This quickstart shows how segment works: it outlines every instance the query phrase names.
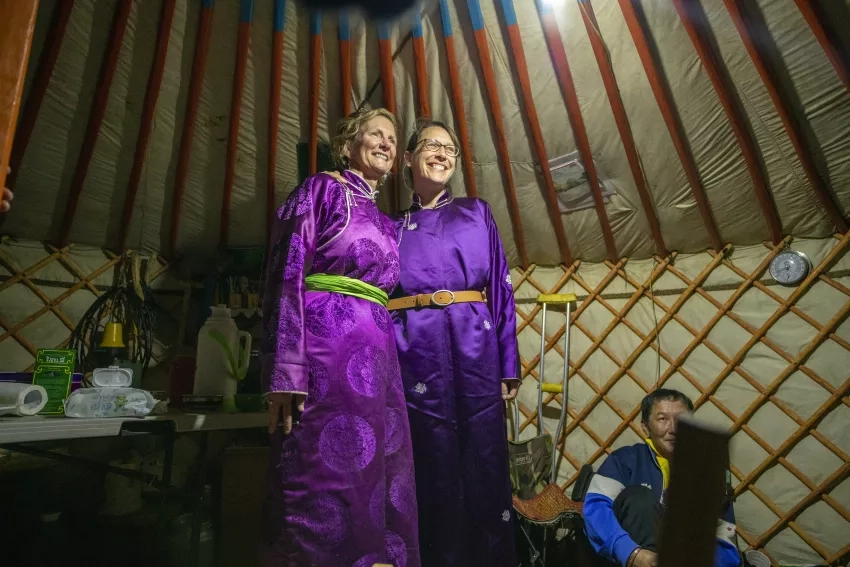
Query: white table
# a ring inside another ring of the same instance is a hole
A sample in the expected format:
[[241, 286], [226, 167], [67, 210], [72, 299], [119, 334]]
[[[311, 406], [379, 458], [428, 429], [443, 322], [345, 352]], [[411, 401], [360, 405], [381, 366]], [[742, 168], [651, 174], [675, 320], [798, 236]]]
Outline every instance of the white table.
[[142, 433], [148, 432], [153, 433], [169, 429], [174, 433], [201, 432], [257, 428], [264, 427], [268, 421], [268, 414], [264, 412], [226, 413], [191, 413], [173, 410], [165, 414], [140, 418], [72, 418], [57, 416], [0, 417], [0, 447], [4, 444], [117, 436], [125, 432]]

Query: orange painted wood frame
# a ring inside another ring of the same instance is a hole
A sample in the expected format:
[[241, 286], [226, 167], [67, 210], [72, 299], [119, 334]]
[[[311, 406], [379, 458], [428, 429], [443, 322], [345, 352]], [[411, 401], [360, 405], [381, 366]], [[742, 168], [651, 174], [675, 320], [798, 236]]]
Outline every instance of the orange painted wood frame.
[[347, 12], [342, 12], [339, 16], [339, 20], [338, 24], [339, 28], [338, 36], [339, 44], [340, 70], [341, 106], [342, 112], [342, 116], [346, 116], [350, 115], [352, 111], [351, 106], [352, 80], [351, 75], [351, 59], [350, 26]]
[[204, 0], [200, 10], [198, 30], [196, 37], [192, 69], [189, 84], [189, 91], [179, 149], [175, 177], [175, 186], [172, 198], [172, 204], [169, 235], [168, 254], [176, 253], [179, 230], [179, 222], [185, 188], [188, 175], [188, 170], [197, 116], [201, 95], [212, 27], [212, 20], [214, 4], [212, 0]]
[[419, 116], [425, 118], [429, 118], [431, 114], [428, 91], [428, 80], [422, 23], [421, 16], [418, 11], [414, 15], [412, 30], [412, 39], [416, 80], [418, 97], [418, 108]]
[[732, 95], [733, 90], [719, 64], [720, 58], [700, 30], [708, 28], [708, 20], [699, 3], [682, 0], [673, 0], [674, 5], [704, 67], [726, 114], [744, 158], [753, 183], [753, 187], [763, 213], [773, 244], [777, 244], [783, 239], [781, 223], [759, 159], [759, 152], [748, 128], [741, 108]]
[[[587, 172], [592, 195], [605, 242], [609, 260], [616, 263], [618, 255], [614, 238], [603, 200], [601, 188], [590, 145], [589, 138], [582, 115], [568, 59], [555, 16], [550, 5], [538, 1], [538, 9], [544, 34], [566, 106], [580, 157]], [[551, 182], [551, 172], [547, 179]], [[544, 172], [548, 172], [547, 166]]]
[[241, 0], [239, 30], [238, 28], [236, 65], [231, 96], [230, 120], [227, 142], [224, 187], [220, 221], [219, 249], [222, 250], [227, 247], [229, 231], [230, 208], [235, 177], [236, 162], [242, 105], [242, 96], [244, 89], [253, 13], [253, 0]]
[[88, 122], [65, 207], [65, 211], [57, 241], [57, 248], [63, 248], [68, 244], [78, 204], [99, 133], [101, 124], [106, 111], [111, 86], [120, 53], [124, 35], [132, 6], [134, 0], [120, 0], [117, 7], [101, 70], [92, 104]]
[[470, 142], [462, 93], [451, 22], [446, 0], [440, 0], [439, 4], [441, 15], [441, 20], [447, 57], [447, 63], [450, 82], [450, 91], [453, 111], [455, 122], [463, 153], [462, 162], [466, 192], [469, 197], [478, 197], [475, 174], [472, 164], [472, 151]]
[[0, 20], [0, 188], [5, 187], [10, 154], [14, 138], [35, 26], [38, 7], [38, 0], [0, 0], [0, 12], [4, 15]]
[[152, 70], [149, 79], [142, 111], [140, 129], [138, 135], [134, 158], [124, 203], [118, 238], [118, 252], [124, 252], [131, 223], [134, 204], [137, 194], [152, 129], [154, 115], [163, 77], [175, 8], [177, 0], [165, 0], [162, 5], [160, 25]]
[[[27, 99], [22, 105], [19, 124], [16, 131], [9, 164], [12, 170], [6, 182], [7, 187], [14, 189], [16, 180], [38, 116], [58, 58], [73, 8], [76, 0], [67, 0], [56, 4], [50, 28]], [[23, 3], [13, 2], [17, 10], [25, 7]]]
[[650, 50], [647, 36], [649, 32], [644, 29], [632, 0], [619, 0], [619, 3], [644, 68], [648, 80], [689, 183], [696, 204], [714, 250], [719, 251], [723, 246], [712, 212], [684, 131], [665, 83]]
[[655, 208], [654, 202], [647, 186], [636, 145], [620, 92], [608, 54], [607, 49], [599, 33], [599, 28], [592, 5], [588, 1], [578, 0], [580, 11], [602, 79], [623, 146], [632, 176], [658, 253], [665, 257], [669, 255], [661, 230], [660, 223]]
[[279, 116], [281, 104], [281, 96], [283, 61], [283, 47], [285, 23], [286, 0], [275, 0], [273, 16], [272, 54], [269, 105], [269, 130], [267, 168], [266, 201], [266, 246], [268, 250], [275, 211], [276, 170], [277, 160]]
[[850, 56], [842, 48], [837, 38], [833, 37], [833, 31], [825, 24], [826, 17], [818, 3], [812, 0], [795, 0], [796, 4], [824, 51], [846, 89], [850, 90]]
[[496, 149], [505, 179], [508, 202], [516, 243], [519, 253], [521, 265], [525, 268], [530, 266], [526, 246], [515, 185], [512, 173], [512, 167], [503, 123], [501, 106], [492, 65], [489, 45], [483, 23], [483, 17], [478, 0], [468, 0], [467, 4], [471, 18], [474, 36], [478, 52], [478, 59], [483, 75], [490, 108], [490, 113], [496, 133], [495, 139]]
[[310, 78], [309, 87], [309, 115], [310, 129], [308, 150], [309, 168], [309, 174], [313, 176], [317, 171], [318, 149], [318, 121], [321, 60], [322, 44], [322, 19], [320, 13], [313, 13], [310, 20], [311, 34], [310, 67], [309, 74]]
[[[395, 85], [393, 71], [393, 53], [391, 39], [391, 31], [388, 23], [379, 23], [377, 27], [378, 33], [379, 54], [383, 104], [393, 115], [397, 116], [397, 108], [395, 92]], [[398, 163], [402, 156], [402, 152], [398, 152], [397, 158], [393, 164], [391, 177], [387, 181], [385, 186], [390, 196], [391, 212], [396, 212], [400, 210], [400, 186], [397, 175]], [[401, 140], [405, 137], [399, 132], [396, 137]]]
[[828, 190], [825, 182], [818, 171], [810, 151], [806, 145], [800, 126], [793, 117], [789, 105], [781, 93], [778, 82], [769, 64], [769, 59], [759, 48], [753, 38], [756, 30], [752, 29], [753, 23], [735, 0], [724, 0], [725, 5], [760, 76], [771, 98], [815, 194], [824, 213], [838, 232], [844, 233], [848, 232], [848, 225]]

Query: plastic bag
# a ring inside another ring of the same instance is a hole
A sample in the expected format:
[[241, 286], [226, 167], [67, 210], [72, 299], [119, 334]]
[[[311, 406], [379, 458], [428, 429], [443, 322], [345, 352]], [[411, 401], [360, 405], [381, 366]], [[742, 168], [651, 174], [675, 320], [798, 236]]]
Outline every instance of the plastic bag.
[[70, 417], [80, 418], [103, 417], [143, 417], [149, 415], [157, 402], [150, 393], [145, 390], [130, 388], [94, 387], [96, 388], [82, 388], [72, 393], [65, 401], [65, 416]]

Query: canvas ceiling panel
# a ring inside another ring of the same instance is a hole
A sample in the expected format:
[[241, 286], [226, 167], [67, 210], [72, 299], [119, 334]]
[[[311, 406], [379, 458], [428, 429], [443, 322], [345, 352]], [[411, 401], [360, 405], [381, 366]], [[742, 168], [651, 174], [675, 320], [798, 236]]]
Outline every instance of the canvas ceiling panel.
[[265, 199], [267, 183], [269, 117], [269, 100], [271, 75], [270, 64], [272, 58], [273, 2], [255, 2], [253, 20], [251, 27], [244, 87], [242, 94], [239, 133], [237, 140], [235, 171], [230, 210], [228, 244], [233, 246], [254, 245], [264, 243], [266, 236], [266, 203]]
[[653, 94], [630, 32], [617, 2], [596, 2], [592, 4], [595, 9], [601, 35], [609, 53], [619, 89], [621, 93], [647, 181], [651, 191], [666, 244], [670, 250], [692, 251], [710, 246], [708, 236], [692, 195], [691, 190]]
[[[486, 93], [478, 60], [478, 56], [467, 14], [459, 15], [455, 3], [449, 3], [448, 7], [452, 23], [455, 53], [469, 132], [472, 155], [468, 157], [473, 163], [476, 174], [476, 186], [480, 197], [489, 203], [498, 227], [507, 258], [510, 265], [514, 266], [520, 264], [520, 258], [510, 214], [507, 195], [508, 191], [496, 153], [495, 133], [490, 120], [489, 103], [485, 102]], [[432, 29], [439, 29], [442, 37], [442, 28], [439, 22], [439, 12], [432, 15]], [[450, 89], [447, 70], [440, 73], [446, 87]], [[441, 69], [446, 65], [445, 58], [441, 58]], [[550, 265], [557, 262], [551, 260]]]
[[59, 56], [16, 182], [17, 196], [14, 209], [8, 216], [3, 230], [22, 238], [40, 240], [56, 237], [64, 214], [70, 185], [75, 170], [83, 140], [98, 76], [108, 43], [109, 27], [98, 23], [112, 21], [115, 6], [112, 2], [89, 0], [78, 0], [74, 7]]
[[309, 140], [309, 92], [306, 87], [309, 83], [310, 30], [308, 13], [297, 3], [289, 1], [286, 5], [286, 20], [283, 41], [283, 66], [278, 130], [277, 134], [278, 146], [275, 170], [275, 179], [276, 207], [280, 205], [288, 194], [296, 187], [299, 177], [297, 153], [297, 143]]
[[[427, 75], [428, 79], [427, 88], [431, 113], [433, 119], [444, 122], [458, 131], [457, 116], [453, 107], [451, 96], [451, 83], [448, 70], [448, 59], [438, 7], [434, 2], [422, 13], [423, 38]], [[456, 172], [450, 183], [453, 194], [457, 196], [468, 196], [468, 191], [463, 169], [464, 163], [474, 159], [473, 155], [461, 155]]]
[[[532, 140], [526, 112], [521, 108], [519, 86], [511, 60], [513, 56], [508, 54], [507, 33], [503, 32], [495, 5], [491, 2], [481, 2], [485, 33], [489, 46], [504, 127], [506, 140], [525, 240], [526, 249], [530, 257], [537, 258], [539, 263], [556, 264], [563, 261], [549, 216], [542, 178], [538, 173], [537, 159], [532, 147]], [[476, 135], [482, 135], [484, 124], [490, 125], [495, 154], [497, 138], [490, 119], [493, 111], [487, 97], [484, 108], [486, 113], [473, 115]], [[477, 61], [479, 57], [468, 13], [460, 17], [470, 53]], [[570, 250], [576, 246], [575, 237], [565, 229]], [[480, 88], [484, 91], [483, 74], [480, 80]], [[502, 185], [507, 191], [507, 183], [503, 181]], [[482, 197], [486, 198], [484, 192], [479, 188]], [[500, 166], [505, 165], [496, 159]]]
[[184, 119], [186, 102], [194, 48], [194, 40], [198, 26], [197, 10], [185, 3], [176, 3], [162, 81], [159, 92], [137, 196], [127, 240], [127, 248], [134, 249], [160, 250], [169, 237], [171, 209], [175, 169]]
[[811, 187], [794, 148], [777, 113], [776, 108], [726, 8], [719, 2], [704, 4], [723, 64], [735, 86], [737, 96], [741, 102], [760, 154], [770, 191], [778, 212], [784, 233], [828, 235], [832, 232], [831, 224], [817, 203]]
[[342, 99], [340, 70], [341, 66], [339, 50], [339, 19], [336, 13], [323, 14], [322, 23], [322, 62], [320, 74], [320, 93], [322, 102], [319, 108], [319, 139], [328, 144], [336, 133], [336, 127], [342, 116], [341, 103]]
[[33, 85], [32, 84], [39, 66], [40, 61], [45, 52], [47, 42], [52, 20], [54, 19], [57, 7], [57, 0], [42, 0], [39, 3], [36, 15], [36, 22], [31, 43], [29, 60], [27, 66], [24, 84], [24, 88], [22, 92], [22, 102], [21, 111], [23, 111], [23, 106], [28, 99]]
[[[587, 131], [593, 157], [600, 179], [615, 186], [616, 195], [610, 197], [606, 207], [619, 256], [637, 255], [644, 257], [654, 252], [654, 246], [647, 218], [642, 206], [600, 72], [582, 18], [580, 6], [578, 2], [565, 4], [564, 9], [555, 10], [561, 36], [567, 55], [582, 115]], [[575, 141], [567, 123], [560, 134], [556, 131], [553, 136], [570, 138], [574, 147]], [[542, 109], [543, 125], [548, 124], [548, 109]], [[567, 215], [564, 220], [569, 223], [571, 215]], [[550, 158], [558, 156], [550, 152]]]
[[794, 3], [760, 0], [760, 4], [770, 33], [776, 43], [793, 87], [786, 90], [786, 94], [803, 110], [805, 119], [800, 121], [804, 128], [810, 130], [807, 136], [811, 145], [814, 159], [822, 176], [837, 198], [839, 209], [843, 211], [845, 218], [850, 210], [850, 155], [847, 143], [850, 130], [850, 93], [840, 80], [799, 10]]
[[[381, 93], [379, 48], [378, 39], [375, 26], [368, 23], [361, 17], [352, 15], [350, 19], [351, 33], [351, 66], [353, 95], [352, 100], [352, 110], [356, 110], [359, 106], [363, 105], [365, 98], [371, 94], [372, 98], [368, 107], [374, 108], [384, 106]], [[369, 92], [376, 86], [374, 93]]]
[[[577, 147], [566, 106], [542, 30], [538, 12], [529, 5], [527, 9], [518, 10], [517, 15], [527, 61], [529, 65], [530, 83], [547, 152], [547, 161], [575, 151]], [[594, 207], [578, 212], [561, 215], [571, 248], [577, 247], [582, 249], [582, 257], [599, 261], [608, 258], [600, 220]], [[615, 196], [606, 208], [608, 218], [614, 232], [617, 251], [621, 255], [637, 231], [632, 208], [626, 199]], [[613, 124], [610, 110], [599, 104], [596, 108]], [[597, 93], [604, 93], [598, 71], [593, 76], [598, 88]], [[542, 175], [537, 175], [539, 190], [543, 199], [545, 187]], [[585, 39], [586, 35], [576, 27], [574, 35]], [[600, 168], [600, 181], [607, 181], [604, 169]], [[589, 59], [584, 60], [596, 65], [588, 48]], [[577, 5], [571, 5], [576, 15], [580, 18]], [[608, 100], [603, 96], [598, 102], [604, 104]], [[587, 109], [585, 105], [581, 110], [585, 118]], [[588, 42], [584, 39], [583, 47], [588, 47]], [[534, 164], [539, 161], [534, 153]], [[574, 255], [578, 255], [578, 250], [571, 250]]]
[[652, 34], [657, 46], [662, 74], [666, 75], [675, 108], [681, 123], [722, 242], [757, 243], [770, 237], [767, 226], [754, 192], [752, 180], [729, 121], [702, 63], [672, 3], [650, 3], [643, 4]]
[[215, 3], [212, 19], [209, 47], [197, 115], [178, 232], [178, 248], [185, 253], [207, 256], [214, 251], [219, 241], [220, 223], [233, 76], [235, 67], [239, 18], [239, 2], [235, 0], [224, 0]]
[[130, 170], [133, 163], [148, 76], [152, 64], [162, 0], [153, 2], [134, 2], [131, 10], [110, 89], [105, 111], [83, 187], [70, 236], [71, 242], [85, 242], [100, 246], [115, 246], [124, 200], [127, 193]]

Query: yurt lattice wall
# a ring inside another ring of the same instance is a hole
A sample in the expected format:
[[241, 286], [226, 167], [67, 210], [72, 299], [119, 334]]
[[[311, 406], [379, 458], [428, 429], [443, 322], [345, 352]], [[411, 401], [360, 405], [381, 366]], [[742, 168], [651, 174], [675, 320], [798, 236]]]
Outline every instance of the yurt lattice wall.
[[[536, 434], [536, 403], [541, 325], [540, 309], [535, 302], [538, 293], [575, 293], [580, 301], [572, 319], [569, 387], [568, 424], [559, 445], [561, 456], [559, 481], [566, 490], [576, 479], [578, 469], [587, 462], [597, 468], [607, 454], [618, 447], [641, 441], [640, 400], [648, 391], [661, 386], [678, 389], [694, 399], [697, 416], [732, 430], [731, 464], [741, 547], [765, 548], [779, 564], [847, 564], [850, 553], [850, 438], [845, 431], [850, 419], [850, 351], [850, 258], [846, 257], [850, 234], [840, 238], [794, 242], [811, 258], [815, 268], [803, 284], [795, 288], [779, 287], [767, 274], [768, 263], [785, 245], [751, 247], [647, 260], [547, 268], [537, 267], [513, 272], [524, 380], [520, 393], [522, 439]], [[558, 382], [563, 374], [564, 313], [547, 317], [545, 381]], [[562, 396], [548, 393], [544, 399], [544, 425], [553, 432]]]
[[[4, 370], [31, 371], [37, 348], [64, 348], [68, 343], [71, 333], [97, 297], [114, 285], [116, 268], [123, 258], [111, 252], [92, 246], [70, 245], [60, 248], [32, 241], [19, 241], [5, 237], [0, 245], [0, 359]], [[190, 289], [176, 279], [168, 263], [155, 256], [146, 254], [149, 263], [146, 278], [162, 308], [157, 314], [159, 321], [153, 347], [151, 365], [155, 367], [164, 361], [168, 353], [183, 334], [188, 300], [184, 293]]]

